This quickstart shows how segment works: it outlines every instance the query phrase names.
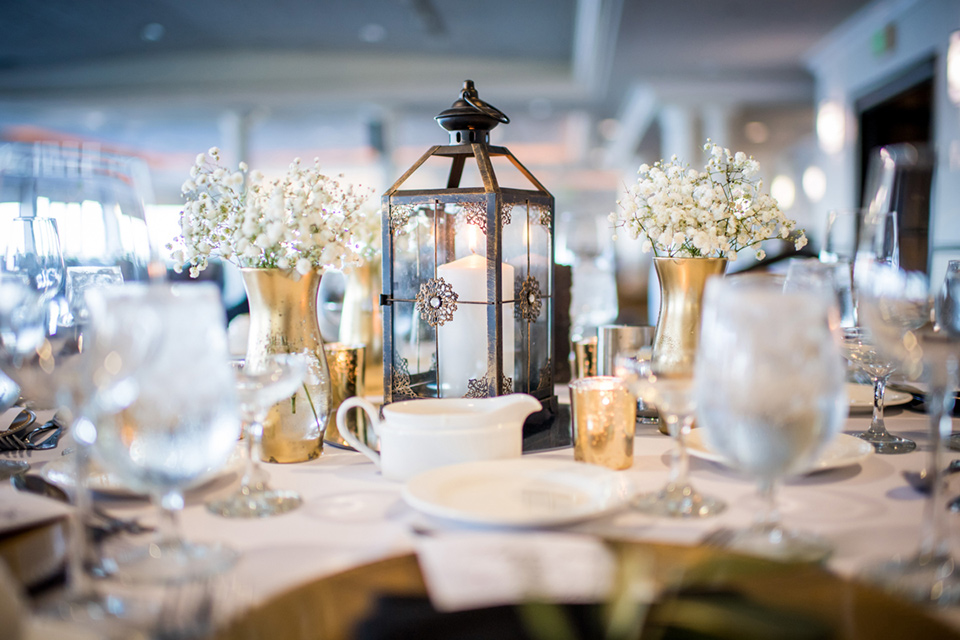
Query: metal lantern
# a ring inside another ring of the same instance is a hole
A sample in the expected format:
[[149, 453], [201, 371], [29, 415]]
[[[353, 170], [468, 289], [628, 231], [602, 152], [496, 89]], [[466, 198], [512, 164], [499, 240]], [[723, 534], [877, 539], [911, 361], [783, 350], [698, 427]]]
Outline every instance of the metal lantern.
[[[383, 225], [383, 262], [384, 402], [426, 397], [489, 397], [518, 392], [530, 394], [539, 399], [545, 409], [527, 422], [552, 422], [558, 402], [553, 390], [554, 198], [506, 148], [489, 145], [490, 129], [510, 120], [500, 111], [479, 99], [472, 81], [466, 80], [459, 99], [435, 118], [449, 134], [449, 144], [431, 147], [382, 197]], [[433, 157], [450, 164], [444, 188], [404, 190], [404, 184]], [[526, 188], [501, 188], [493, 165], [506, 159], [513, 168]], [[465, 170], [479, 173], [481, 187], [460, 187]]]

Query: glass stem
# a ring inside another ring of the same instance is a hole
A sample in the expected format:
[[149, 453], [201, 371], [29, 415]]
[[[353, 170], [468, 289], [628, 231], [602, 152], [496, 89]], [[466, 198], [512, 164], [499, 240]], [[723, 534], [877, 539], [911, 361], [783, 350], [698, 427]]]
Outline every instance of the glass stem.
[[260, 473], [260, 462], [262, 454], [262, 441], [264, 429], [264, 423], [265, 417], [261, 415], [252, 421], [250, 428], [250, 451], [249, 462], [250, 466], [248, 470], [250, 475], [249, 482], [249, 486], [252, 490], [261, 491], [265, 491], [267, 488], [266, 476]]
[[244, 468], [244, 473], [241, 480], [240, 492], [245, 495], [249, 495], [253, 488], [256, 463], [254, 456], [258, 454], [257, 448], [254, 442], [255, 438], [254, 434], [255, 428], [255, 423], [251, 421], [245, 423], [245, 438], [246, 458]]
[[74, 461], [74, 511], [69, 520], [70, 534], [68, 560], [66, 568], [66, 591], [70, 600], [78, 601], [94, 594], [92, 581], [86, 570], [86, 562], [89, 551], [89, 537], [86, 525], [86, 521], [91, 510], [91, 497], [87, 483], [89, 456], [88, 445], [77, 440], [75, 444]]
[[689, 456], [685, 444], [685, 437], [692, 427], [693, 415], [680, 415], [673, 413], [669, 413], [664, 417], [669, 432], [675, 441], [670, 476], [670, 483], [679, 486], [684, 486], [688, 485], [689, 463]]
[[158, 497], [158, 503], [161, 513], [158, 529], [158, 543], [161, 548], [174, 548], [182, 546], [179, 524], [179, 515], [184, 506], [184, 499], [180, 491], [171, 491]]
[[956, 385], [956, 373], [955, 366], [936, 366], [932, 372], [927, 401], [929, 405], [931, 446], [927, 471], [931, 481], [931, 492], [926, 502], [921, 535], [920, 556], [931, 557], [947, 555], [949, 552], [947, 511], [943, 503], [944, 491], [942, 465], [945, 441], [949, 436], [952, 426], [951, 413], [954, 401], [952, 390]]
[[874, 381], [873, 413], [870, 430], [877, 433], [886, 433], [884, 418], [884, 399], [886, 386], [889, 376], [877, 376]]
[[758, 484], [758, 489], [757, 494], [761, 504], [755, 516], [755, 526], [764, 531], [771, 531], [778, 528], [780, 523], [780, 517], [777, 505], [777, 496], [778, 484], [776, 480], [766, 479], [761, 479]]

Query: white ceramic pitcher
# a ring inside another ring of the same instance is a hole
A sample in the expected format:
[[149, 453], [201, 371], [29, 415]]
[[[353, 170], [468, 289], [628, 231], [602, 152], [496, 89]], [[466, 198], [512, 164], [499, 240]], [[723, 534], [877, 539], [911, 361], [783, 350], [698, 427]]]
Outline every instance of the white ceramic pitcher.
[[[347, 398], [340, 406], [337, 415], [337, 425], [340, 434], [349, 444], [372, 460], [380, 469], [385, 478], [402, 481], [428, 469], [462, 462], [519, 457], [522, 452], [522, 427], [526, 417], [542, 408], [540, 402], [530, 395], [517, 393], [493, 398], [467, 399], [415, 399], [388, 404], [383, 409], [384, 420], [379, 419], [377, 410], [370, 402], [358, 397]], [[347, 411], [357, 406], [367, 413], [379, 441], [379, 453], [367, 446], [349, 429], [346, 419]]]

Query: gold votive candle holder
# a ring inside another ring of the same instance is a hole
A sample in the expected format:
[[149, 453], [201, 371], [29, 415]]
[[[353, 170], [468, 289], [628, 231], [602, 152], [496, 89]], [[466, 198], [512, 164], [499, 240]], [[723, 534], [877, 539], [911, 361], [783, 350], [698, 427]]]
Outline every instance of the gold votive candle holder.
[[[330, 417], [324, 431], [324, 441], [343, 447], [349, 447], [348, 443], [341, 437], [337, 427], [335, 417], [340, 406], [346, 398], [364, 394], [365, 384], [365, 346], [361, 344], [328, 343], [324, 345], [331, 381], [331, 391], [332, 397]], [[361, 409], [356, 408], [349, 411], [346, 418], [351, 429], [363, 442], [367, 444], [367, 418]]]
[[599, 465], [616, 470], [630, 468], [633, 463], [633, 448], [637, 406], [633, 396], [621, 380], [612, 376], [584, 377], [569, 383], [575, 460]]

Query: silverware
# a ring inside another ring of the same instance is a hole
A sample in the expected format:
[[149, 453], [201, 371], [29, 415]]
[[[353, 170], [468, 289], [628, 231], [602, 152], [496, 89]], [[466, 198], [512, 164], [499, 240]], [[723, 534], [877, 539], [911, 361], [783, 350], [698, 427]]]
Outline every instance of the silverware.
[[[91, 504], [90, 514], [100, 523], [88, 524], [92, 532], [94, 541], [99, 542], [120, 532], [136, 535], [154, 531], [153, 527], [141, 525], [137, 519], [126, 519], [117, 517], [110, 514], [97, 504]], [[54, 499], [69, 504], [70, 500], [66, 492], [39, 476], [31, 474], [19, 474], [11, 478], [11, 484], [18, 490], [32, 493]]]
[[52, 449], [57, 446], [62, 426], [54, 420], [37, 425], [35, 413], [29, 410], [24, 410], [17, 417], [7, 430], [0, 431], [0, 450], [11, 451], [40, 450]]

